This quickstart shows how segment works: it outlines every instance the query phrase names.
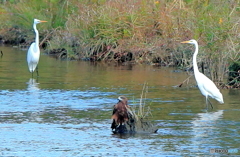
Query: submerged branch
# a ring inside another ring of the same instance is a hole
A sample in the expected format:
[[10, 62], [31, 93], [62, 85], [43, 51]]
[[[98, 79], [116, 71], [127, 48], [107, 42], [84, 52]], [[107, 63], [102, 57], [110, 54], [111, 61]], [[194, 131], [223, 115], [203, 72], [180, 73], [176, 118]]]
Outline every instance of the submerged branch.
[[189, 79], [194, 75], [191, 75], [181, 83], [178, 85], [175, 86], [178, 87], [182, 87], [182, 86], [186, 81], [188, 85]]

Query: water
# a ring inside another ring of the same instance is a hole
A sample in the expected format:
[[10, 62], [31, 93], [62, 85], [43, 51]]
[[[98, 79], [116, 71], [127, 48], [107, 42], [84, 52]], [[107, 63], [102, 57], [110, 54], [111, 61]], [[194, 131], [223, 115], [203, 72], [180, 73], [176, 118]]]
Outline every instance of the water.
[[[31, 78], [26, 61], [26, 51], [5, 47], [0, 47], [4, 54], [0, 59], [0, 149], [0, 156], [161, 156], [189, 156], [221, 155], [221, 153], [210, 153], [210, 149], [229, 149], [222, 155], [240, 155], [239, 143], [240, 139], [239, 90], [222, 90], [225, 104], [220, 104], [212, 99], [214, 110], [205, 111], [205, 99], [196, 88], [194, 78], [191, 78], [188, 85], [184, 84], [182, 88], [175, 87], [189, 76], [184, 72], [176, 72], [174, 68], [157, 67], [148, 65], [128, 65], [104, 63], [96, 63], [73, 61], [62, 61], [42, 54], [40, 59], [39, 68], [40, 77]], [[157, 133], [128, 135], [113, 135], [110, 129], [112, 108], [120, 94], [128, 97], [131, 106], [138, 106], [144, 82], [148, 82], [148, 90], [146, 104], [150, 106], [152, 116], [148, 117], [159, 129]]]

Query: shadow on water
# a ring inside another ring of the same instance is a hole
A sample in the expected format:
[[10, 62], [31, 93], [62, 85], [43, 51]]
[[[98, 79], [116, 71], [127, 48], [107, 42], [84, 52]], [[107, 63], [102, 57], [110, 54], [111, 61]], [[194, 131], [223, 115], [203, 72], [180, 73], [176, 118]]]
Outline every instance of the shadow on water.
[[[211, 148], [234, 149], [239, 148], [240, 133], [239, 98], [239, 90], [222, 90], [223, 95], [225, 100], [225, 104], [221, 105], [212, 99], [214, 109], [207, 112], [204, 110], [205, 106], [205, 99], [196, 87], [194, 80], [190, 80], [189, 85], [181, 88], [173, 87], [188, 77], [184, 72], [175, 73], [173, 68], [168, 68], [156, 67], [145, 65], [110, 65], [106, 64], [72, 61], [72, 62], [56, 60], [45, 55], [41, 55], [39, 66], [40, 77], [31, 79], [31, 75], [28, 71], [26, 61], [26, 52], [6, 47], [1, 47], [5, 54], [0, 60], [0, 131], [0, 138], [2, 145], [0, 145], [0, 156], [158, 156], [160, 155], [165, 156], [169, 155], [176, 156], [193, 156], [220, 155], [222, 154], [209, 152]], [[127, 95], [130, 106], [138, 106], [143, 85], [146, 80], [149, 84], [146, 102], [151, 108], [151, 112], [152, 116], [147, 117], [158, 127], [158, 132], [150, 134], [134, 134], [114, 135], [111, 131], [111, 117], [113, 106], [116, 102], [119, 95]], [[239, 152], [231, 155], [240, 155]]]

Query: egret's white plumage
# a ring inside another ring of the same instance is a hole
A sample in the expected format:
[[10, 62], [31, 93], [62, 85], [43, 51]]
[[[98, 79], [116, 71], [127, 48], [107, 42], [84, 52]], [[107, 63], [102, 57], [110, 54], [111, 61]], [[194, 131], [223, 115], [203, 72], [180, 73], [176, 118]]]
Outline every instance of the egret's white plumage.
[[222, 94], [221, 94], [219, 90], [213, 82], [207, 77], [203, 74], [199, 72], [197, 64], [197, 60], [196, 60], [198, 52], [198, 44], [196, 40], [192, 39], [192, 40], [181, 42], [182, 43], [187, 43], [195, 45], [195, 52], [193, 56], [193, 62], [194, 74], [198, 87], [202, 94], [203, 95], [206, 97], [206, 105], [208, 105], [208, 98], [209, 96], [216, 100], [220, 103], [224, 103]]
[[38, 31], [36, 27], [37, 24], [42, 22], [46, 22], [48, 21], [43, 21], [36, 19], [34, 19], [33, 28], [35, 32], [36, 36], [35, 37], [35, 42], [33, 42], [30, 46], [28, 50], [27, 56], [27, 60], [28, 66], [30, 72], [33, 73], [37, 66], [39, 61], [40, 56], [39, 41], [39, 35]]

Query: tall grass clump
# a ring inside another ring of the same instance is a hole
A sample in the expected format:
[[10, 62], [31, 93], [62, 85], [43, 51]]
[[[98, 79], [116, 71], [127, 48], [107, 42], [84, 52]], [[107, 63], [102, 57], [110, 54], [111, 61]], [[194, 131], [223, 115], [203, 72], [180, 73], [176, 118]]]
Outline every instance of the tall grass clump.
[[68, 1], [69, 0], [54, 0], [50, 1], [38, 0], [26, 0], [22, 1], [14, 0], [12, 1], [7, 1], [4, 6], [5, 10], [9, 12], [11, 15], [11, 19], [12, 23], [15, 23], [20, 26], [24, 28], [28, 28], [33, 25], [32, 24], [34, 18], [40, 19], [44, 19], [48, 21], [48, 25], [44, 28], [46, 29], [57, 28], [59, 27], [64, 28], [68, 15], [71, 14], [70, 7]]
[[[67, 18], [68, 14], [69, 16], [68, 5], [67, 0], [55, 0], [51, 1], [37, 0], [27, 0], [23, 1], [14, 0], [10, 1], [6, 1], [2, 6], [4, 10], [4, 11], [8, 16], [8, 20], [4, 21], [10, 23], [5, 29], [8, 27], [9, 32], [15, 33], [13, 32], [17, 30], [17, 31], [24, 35], [24, 40], [28, 45], [34, 38], [34, 33], [30, 30], [32, 30], [33, 20], [35, 18], [48, 21], [46, 24], [42, 25], [38, 25], [39, 32], [40, 36], [40, 41], [46, 37], [50, 37], [49, 35], [53, 30], [58, 29], [66, 29], [64, 28]], [[16, 40], [23, 37], [16, 36], [13, 36], [14, 38], [10, 40]], [[6, 35], [8, 35], [8, 32], [6, 31]], [[10, 34], [12, 37], [11, 33]]]

